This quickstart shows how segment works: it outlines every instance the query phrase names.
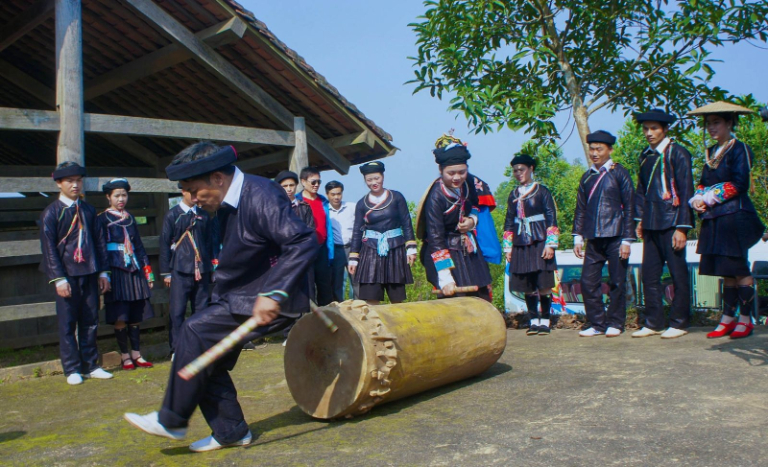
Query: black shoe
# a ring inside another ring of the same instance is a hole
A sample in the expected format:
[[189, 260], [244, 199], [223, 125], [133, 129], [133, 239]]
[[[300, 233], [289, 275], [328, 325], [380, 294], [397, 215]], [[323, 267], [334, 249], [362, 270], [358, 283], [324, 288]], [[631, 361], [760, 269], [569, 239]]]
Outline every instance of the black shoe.
[[530, 326], [526, 333], [529, 336], [531, 336], [539, 334], [540, 330], [540, 327], [537, 325], [533, 325], [531, 326]]
[[245, 343], [242, 349], [244, 351], [252, 351], [256, 349], [256, 346], [250, 341], [249, 341]]
[[550, 333], [550, 328], [547, 326], [539, 326], [538, 329], [538, 335], [549, 335]]

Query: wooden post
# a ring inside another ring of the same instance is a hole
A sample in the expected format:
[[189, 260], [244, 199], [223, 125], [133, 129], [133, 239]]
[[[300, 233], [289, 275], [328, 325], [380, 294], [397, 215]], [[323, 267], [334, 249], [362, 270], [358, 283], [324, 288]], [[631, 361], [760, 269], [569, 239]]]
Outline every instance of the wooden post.
[[82, 23], [82, 7], [81, 0], [55, 0], [56, 76], [56, 104], [60, 117], [60, 128], [57, 152], [57, 164], [66, 161], [74, 161], [84, 166], [84, 133], [83, 80]]
[[295, 173], [299, 174], [301, 170], [309, 165], [308, 156], [307, 138], [305, 121], [304, 117], [294, 117], [294, 136], [295, 145], [290, 156], [289, 169]]

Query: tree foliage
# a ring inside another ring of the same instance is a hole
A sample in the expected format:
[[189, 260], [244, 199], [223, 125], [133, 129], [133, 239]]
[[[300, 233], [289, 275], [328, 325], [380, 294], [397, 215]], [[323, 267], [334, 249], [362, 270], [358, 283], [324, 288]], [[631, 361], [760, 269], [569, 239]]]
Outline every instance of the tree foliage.
[[426, 0], [426, 13], [410, 25], [416, 33], [418, 52], [414, 58], [415, 92], [426, 90], [440, 99], [446, 93], [451, 93], [450, 109], [462, 112], [476, 132], [486, 132], [507, 127], [514, 130], [523, 129], [540, 143], [551, 142], [560, 137], [561, 129], [554, 127], [553, 118], [560, 111], [571, 111], [583, 143], [589, 131], [588, 117], [602, 108], [628, 113], [634, 110], [661, 107], [683, 116], [692, 105], [727, 98], [727, 91], [707, 84], [714, 74], [710, 55], [713, 48], [746, 40], [765, 42], [768, 37], [768, 2], [751, 0], [614, 0], [607, 2], [592, 0]]

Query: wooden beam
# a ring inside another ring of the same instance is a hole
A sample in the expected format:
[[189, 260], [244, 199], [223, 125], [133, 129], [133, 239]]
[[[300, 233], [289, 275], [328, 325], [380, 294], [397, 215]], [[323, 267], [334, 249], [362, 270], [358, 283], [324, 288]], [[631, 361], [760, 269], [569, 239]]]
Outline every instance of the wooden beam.
[[60, 127], [60, 117], [58, 112], [27, 109], [0, 108], [0, 129], [17, 130], [50, 131], [59, 131]]
[[290, 170], [298, 174], [302, 171], [301, 170], [309, 165], [306, 130], [305, 119], [302, 117], [294, 117], [294, 125], [295, 145], [291, 152], [289, 167]]
[[[192, 54], [187, 50], [174, 43], [106, 73], [85, 83], [85, 101], [90, 100], [165, 69], [169, 68], [192, 58]], [[196, 37], [203, 41], [212, 48], [217, 48], [243, 38], [247, 25], [236, 16], [228, 20], [208, 28], [196, 34]]]
[[0, 59], [0, 75], [17, 86], [42, 102], [54, 108], [56, 101], [56, 95], [55, 91], [46, 86], [4, 60]]
[[371, 131], [367, 130], [363, 130], [365, 131], [340, 136], [324, 140], [333, 147], [336, 148], [346, 147], [360, 144], [364, 144], [371, 148], [373, 148], [375, 144], [375, 139]]
[[[274, 98], [251, 80], [236, 67], [221, 56], [212, 48], [200, 40], [196, 36], [169, 14], [150, 0], [124, 0], [184, 48], [188, 49], [203, 66], [223, 79], [225, 83], [258, 108], [262, 112], [287, 129], [292, 129], [294, 124], [294, 115]], [[324, 142], [322, 138], [311, 130], [307, 128], [307, 140], [310, 146], [320, 153], [323, 158], [336, 170], [343, 174], [348, 173], [350, 162], [330, 146]]]
[[[84, 131], [102, 134], [123, 134], [143, 136], [188, 139], [207, 139], [221, 141], [283, 146], [293, 146], [296, 141], [292, 132], [266, 129], [259, 129], [247, 127], [167, 120], [98, 114], [84, 114]], [[0, 108], [0, 129], [47, 131], [58, 131], [60, 126], [60, 118], [59, 113], [51, 111], [5, 108]]]
[[[45, 103], [55, 107], [56, 103], [56, 93], [43, 84], [7, 62], [0, 60], [0, 75], [10, 80], [36, 98]], [[146, 163], [152, 167], [156, 167], [158, 163], [158, 157], [151, 151], [134, 140], [126, 136], [114, 135], [104, 135], [103, 138], [122, 149], [133, 157], [141, 161]]]
[[289, 165], [289, 163], [292, 151], [289, 148], [272, 153], [236, 162], [237, 167], [243, 171], [248, 172], [258, 168], [278, 164], [282, 164]]
[[53, 0], [40, 0], [31, 6], [14, 18], [0, 28], [0, 50], [1, 52], [48, 19], [54, 11], [54, 4]]
[[[49, 192], [53, 193], [59, 191], [54, 181], [49, 177], [0, 177], [0, 192], [12, 193], [19, 192]], [[132, 188], [132, 192], [145, 193], [178, 193], [178, 189], [177, 182], [172, 182], [165, 179], [145, 178], [131, 178], [130, 183]], [[101, 186], [113, 178], [111, 177], [87, 177], [85, 180], [85, 192], [101, 192]]]
[[126, 135], [108, 134], [103, 134], [102, 137], [109, 142], [129, 154], [133, 157], [147, 164], [153, 168], [157, 168], [157, 166], [159, 159], [153, 152]]
[[242, 142], [258, 144], [284, 146], [294, 146], [294, 139], [293, 132], [237, 126], [155, 119], [135, 117], [95, 114], [86, 114], [86, 131], [96, 133], [127, 134], [155, 137], [162, 137], [201, 140], [201, 139], [232, 142]]
[[[28, 240], [0, 242], [0, 268], [5, 267], [14, 267], [29, 264], [39, 264], [42, 257], [39, 238], [39, 231], [35, 230], [34, 235], [34, 239]], [[153, 256], [159, 254], [159, 236], [144, 236], [142, 239], [148, 255]]]
[[82, 32], [82, 7], [81, 0], [55, 0], [56, 97], [56, 105], [60, 115], [60, 126], [57, 150], [57, 163], [73, 161], [85, 166], [84, 134], [83, 67]]

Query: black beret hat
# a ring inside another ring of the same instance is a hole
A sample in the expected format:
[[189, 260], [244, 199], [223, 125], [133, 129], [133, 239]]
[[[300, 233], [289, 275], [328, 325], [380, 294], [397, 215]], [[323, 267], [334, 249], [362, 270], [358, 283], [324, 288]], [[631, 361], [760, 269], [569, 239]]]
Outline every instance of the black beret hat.
[[168, 179], [172, 181], [184, 180], [189, 179], [207, 174], [231, 165], [237, 161], [237, 153], [233, 146], [220, 147], [218, 151], [204, 158], [178, 164], [174, 165], [172, 164], [166, 167], [166, 174]]
[[382, 162], [378, 161], [373, 161], [364, 164], [359, 167], [361, 174], [366, 175], [374, 173], [385, 173], [385, 166]]
[[76, 163], [56, 170], [52, 174], [53, 180], [59, 180], [67, 177], [78, 176], [86, 176], [86, 172], [85, 168]]
[[592, 133], [587, 136], [587, 143], [603, 143], [613, 147], [616, 141], [616, 137], [606, 131], [602, 130], [597, 131]]
[[519, 154], [514, 157], [510, 163], [510, 166], [521, 164], [531, 167], [535, 169], [537, 164], [534, 158], [529, 155], [525, 154]]
[[275, 177], [274, 181], [279, 184], [283, 181], [287, 179], [293, 179], [298, 185], [299, 178], [297, 174], [296, 173], [289, 170], [283, 170], [285, 171], [282, 171]]
[[676, 117], [668, 113], [661, 109], [653, 109], [649, 111], [644, 113], [636, 113], [635, 118], [638, 123], [641, 123], [647, 121], [653, 121], [668, 124], [668, 125], [673, 123], [676, 121]]
[[107, 194], [111, 193], [114, 189], [124, 189], [129, 192], [132, 189], [127, 179], [123, 178], [117, 178], [119, 179], [114, 179], [102, 185], [102, 191]]

